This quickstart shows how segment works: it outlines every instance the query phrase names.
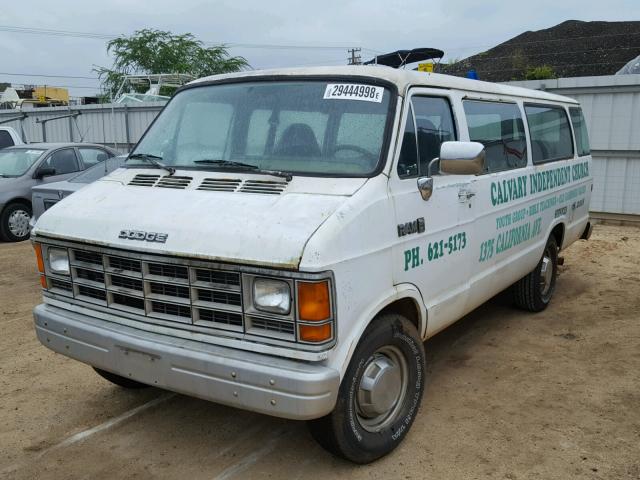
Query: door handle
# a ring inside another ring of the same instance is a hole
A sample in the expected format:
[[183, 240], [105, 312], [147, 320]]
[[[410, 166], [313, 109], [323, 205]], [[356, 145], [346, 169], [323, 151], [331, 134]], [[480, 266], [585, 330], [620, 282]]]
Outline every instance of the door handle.
[[466, 190], [460, 190], [458, 194], [460, 202], [464, 202], [471, 199], [472, 197], [476, 195], [476, 193], [472, 191]]

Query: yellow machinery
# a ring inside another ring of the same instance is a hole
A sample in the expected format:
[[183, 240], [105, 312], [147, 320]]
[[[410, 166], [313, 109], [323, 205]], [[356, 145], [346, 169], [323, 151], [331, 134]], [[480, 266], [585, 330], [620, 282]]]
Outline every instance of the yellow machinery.
[[33, 100], [28, 103], [35, 103], [39, 106], [48, 106], [69, 105], [69, 94], [66, 88], [46, 86], [36, 86], [33, 90], [32, 95]]

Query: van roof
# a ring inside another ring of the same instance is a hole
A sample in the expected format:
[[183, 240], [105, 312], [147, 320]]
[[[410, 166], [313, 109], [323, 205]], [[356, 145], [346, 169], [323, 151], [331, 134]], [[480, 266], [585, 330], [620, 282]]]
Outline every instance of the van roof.
[[444, 74], [421, 72], [413, 70], [397, 69], [384, 66], [332, 66], [330, 67], [314, 67], [256, 70], [209, 76], [191, 82], [187, 85], [227, 79], [272, 76], [349, 76], [370, 77], [386, 80], [395, 84], [402, 96], [408, 86], [420, 86], [455, 89], [473, 92], [479, 92], [541, 100], [578, 104], [576, 100], [568, 97], [552, 94], [546, 92], [507, 85], [463, 78]]

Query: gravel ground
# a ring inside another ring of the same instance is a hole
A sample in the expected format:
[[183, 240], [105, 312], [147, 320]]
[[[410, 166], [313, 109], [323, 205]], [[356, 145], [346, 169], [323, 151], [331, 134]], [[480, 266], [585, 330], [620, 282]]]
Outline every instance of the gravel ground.
[[500, 295], [426, 343], [430, 380], [419, 415], [404, 444], [391, 455], [369, 466], [355, 466], [330, 456], [312, 441], [303, 423], [275, 419], [153, 389], [126, 391], [101, 380], [89, 367], [48, 351], [36, 341], [30, 312], [41, 298], [30, 244], [0, 244], [0, 477], [15, 479], [80, 478], [103, 479], [187, 478], [192, 479], [249, 478], [340, 478], [527, 479], [640, 479], [640, 229], [598, 225], [590, 242], [576, 243], [566, 251], [554, 302], [545, 312], [535, 315], [513, 310]]

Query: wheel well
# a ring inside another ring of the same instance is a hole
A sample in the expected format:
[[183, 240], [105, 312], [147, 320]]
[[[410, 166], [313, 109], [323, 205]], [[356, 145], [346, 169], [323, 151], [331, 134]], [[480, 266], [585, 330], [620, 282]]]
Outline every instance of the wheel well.
[[403, 316], [409, 320], [416, 328], [419, 335], [421, 334], [420, 315], [419, 307], [413, 299], [409, 298], [404, 298], [395, 301], [382, 309], [380, 314], [391, 313], [395, 313]]
[[559, 250], [561, 249], [565, 231], [565, 227], [563, 223], [560, 223], [554, 227], [551, 232], [551, 235], [554, 236]]
[[21, 198], [17, 198], [11, 200], [4, 205], [4, 209], [3, 210], [12, 205], [18, 204], [26, 206], [31, 210], [32, 210], [32, 204], [29, 200]]

